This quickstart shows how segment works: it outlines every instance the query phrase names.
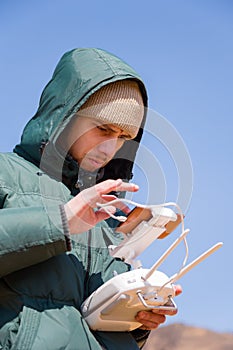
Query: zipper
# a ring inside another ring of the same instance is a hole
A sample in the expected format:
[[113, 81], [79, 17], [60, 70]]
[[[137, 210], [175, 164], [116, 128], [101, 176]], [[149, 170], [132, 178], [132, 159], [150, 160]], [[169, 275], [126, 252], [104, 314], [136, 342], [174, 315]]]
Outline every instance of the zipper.
[[84, 286], [86, 291], [88, 290], [87, 287], [87, 285], [89, 277], [91, 265], [91, 230], [88, 231], [87, 243], [88, 247], [87, 252], [87, 258], [86, 273], [84, 281]]

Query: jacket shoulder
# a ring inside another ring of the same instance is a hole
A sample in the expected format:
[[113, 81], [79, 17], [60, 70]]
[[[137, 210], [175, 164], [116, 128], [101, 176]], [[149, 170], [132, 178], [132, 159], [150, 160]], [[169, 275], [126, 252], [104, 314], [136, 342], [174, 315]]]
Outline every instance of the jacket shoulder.
[[34, 173], [40, 169], [35, 166], [35, 165], [27, 161], [15, 153], [11, 152], [13, 153], [0, 153], [0, 165], [1, 169], [0, 178], [0, 186], [4, 186], [14, 187], [14, 184], [17, 185], [19, 180], [18, 176], [21, 174], [26, 173]]
[[5, 206], [14, 206], [43, 205], [45, 200], [46, 200], [47, 205], [58, 203], [63, 203], [70, 199], [70, 191], [66, 188], [64, 184], [53, 179], [43, 172], [35, 165], [14, 153], [5, 153], [0, 155], [0, 165], [1, 169], [0, 178], [0, 200], [5, 203]]

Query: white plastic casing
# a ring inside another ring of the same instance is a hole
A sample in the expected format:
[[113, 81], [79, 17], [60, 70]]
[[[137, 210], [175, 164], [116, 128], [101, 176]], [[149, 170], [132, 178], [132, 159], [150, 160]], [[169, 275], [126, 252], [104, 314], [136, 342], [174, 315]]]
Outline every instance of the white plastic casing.
[[177, 217], [173, 210], [169, 208], [157, 207], [151, 207], [152, 217], [149, 221], [142, 221], [132, 232], [125, 236], [122, 242], [117, 246], [109, 246], [109, 252], [111, 256], [119, 258], [131, 264], [134, 259], [138, 256], [162, 234], [166, 229], [165, 225], [170, 221], [176, 221]]
[[[145, 282], [143, 278], [148, 273], [149, 269], [137, 269], [116, 276], [111, 279], [100, 287], [88, 297], [81, 307], [82, 313], [90, 328], [94, 330], [107, 331], [130, 331], [141, 326], [141, 323], [137, 322], [135, 319], [136, 314], [142, 310], [148, 310], [152, 308], [157, 308], [176, 309], [176, 305], [171, 298], [175, 296], [173, 285], [167, 283], [169, 279], [165, 274], [159, 271], [155, 271]], [[138, 295], [139, 292], [148, 306], [144, 306]]]

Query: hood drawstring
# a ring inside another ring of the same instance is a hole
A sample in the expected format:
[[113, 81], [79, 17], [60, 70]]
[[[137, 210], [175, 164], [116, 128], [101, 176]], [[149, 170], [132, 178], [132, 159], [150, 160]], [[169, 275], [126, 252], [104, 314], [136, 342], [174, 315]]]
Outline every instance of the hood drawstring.
[[49, 141], [42, 141], [40, 145], [39, 150], [42, 157], [45, 148]]
[[104, 169], [103, 168], [101, 169], [97, 172], [92, 173], [84, 170], [85, 169], [80, 168], [79, 167], [78, 178], [75, 184], [74, 183], [74, 187], [80, 191], [95, 185], [99, 179], [100, 180], [103, 177], [104, 173]]

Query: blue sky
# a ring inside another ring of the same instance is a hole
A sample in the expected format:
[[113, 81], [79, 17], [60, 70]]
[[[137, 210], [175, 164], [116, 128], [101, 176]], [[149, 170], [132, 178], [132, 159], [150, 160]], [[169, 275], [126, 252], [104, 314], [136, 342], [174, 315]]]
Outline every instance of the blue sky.
[[[115, 53], [134, 67], [144, 79], [149, 95], [149, 106], [171, 124], [174, 131], [178, 133], [188, 151], [192, 165], [193, 183], [192, 193], [189, 204], [185, 210], [187, 227], [191, 229], [188, 240], [190, 248], [190, 260], [218, 241], [224, 241], [224, 247], [184, 277], [181, 281], [184, 291], [176, 300], [179, 307], [179, 315], [169, 319], [167, 323], [180, 322], [224, 332], [233, 330], [233, 304], [231, 300], [233, 258], [232, 260], [233, 237], [231, 230], [233, 187], [232, 142], [233, 58], [233, 2], [229, 0], [148, 0], [143, 1], [121, 0], [114, 2], [101, 0], [88, 2], [70, 0], [62, 1], [2, 0], [0, 4], [0, 46], [1, 50], [0, 81], [1, 124], [0, 133], [0, 151], [10, 151], [19, 140], [23, 128], [28, 119], [32, 117], [37, 108], [41, 91], [50, 78], [56, 64], [63, 53], [75, 47], [99, 47]], [[183, 188], [190, 182], [190, 177], [179, 182], [179, 171], [171, 155], [160, 141], [154, 144], [144, 140], [146, 147], [150, 148], [162, 170], [168, 190], [166, 200], [175, 201], [179, 186]], [[174, 233], [172, 237], [154, 244], [141, 256], [144, 266], [149, 268], [159, 255], [178, 234]], [[173, 274], [176, 264], [182, 262], [184, 251], [181, 246], [168, 260], [164, 267], [168, 274]], [[159, 187], [155, 177], [153, 186], [155, 193]], [[141, 181], [136, 172], [135, 180]], [[143, 199], [139, 192], [137, 200]]]

